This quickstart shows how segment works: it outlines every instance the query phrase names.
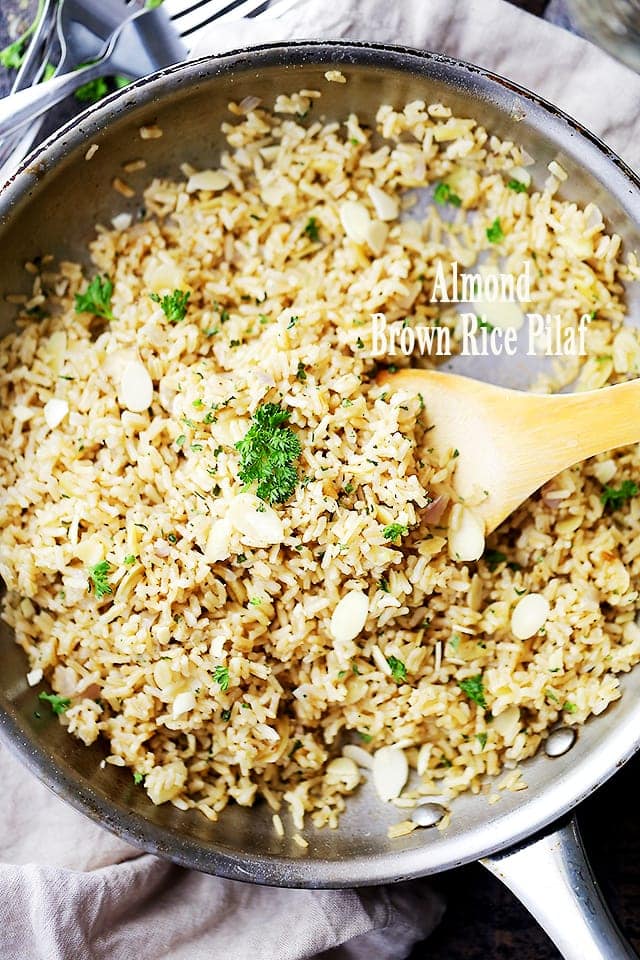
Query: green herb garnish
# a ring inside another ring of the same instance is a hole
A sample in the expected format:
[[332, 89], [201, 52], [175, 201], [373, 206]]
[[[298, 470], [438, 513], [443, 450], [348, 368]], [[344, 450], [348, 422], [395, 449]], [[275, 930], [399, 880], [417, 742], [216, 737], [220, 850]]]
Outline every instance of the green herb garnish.
[[115, 319], [111, 307], [111, 301], [113, 290], [113, 283], [106, 275], [101, 278], [98, 274], [90, 283], [83, 293], [75, 295], [75, 313], [90, 313], [95, 316], [99, 316], [111, 321]]
[[225, 709], [221, 711], [221, 719], [226, 722], [230, 721], [231, 715], [231, 710], [229, 709]]
[[507, 186], [508, 188], [517, 193], [522, 193], [527, 192], [527, 186], [521, 181], [517, 179], [513, 178], [508, 181]]
[[436, 185], [434, 193], [434, 199], [437, 204], [442, 205], [450, 204], [456, 207], [460, 207], [462, 202], [460, 197], [452, 191], [451, 187], [447, 183], [441, 182]]
[[485, 551], [483, 558], [492, 573], [493, 573], [500, 564], [507, 561], [507, 555], [498, 550], [489, 549]]
[[123, 563], [124, 561], [124, 564], [129, 566], [135, 564], [136, 560], [136, 556], [131, 554], [125, 557]]
[[482, 749], [484, 749], [486, 745], [487, 741], [487, 732], [482, 732], [475, 735], [480, 744]]
[[465, 695], [471, 700], [478, 704], [481, 708], [486, 709], [486, 703], [483, 682], [483, 675], [479, 674], [460, 681], [458, 685]]
[[187, 307], [191, 292], [175, 289], [172, 293], [161, 297], [156, 293], [151, 293], [150, 298], [161, 306], [163, 312], [168, 321], [172, 323], [176, 323], [184, 320], [187, 311]]
[[135, 771], [133, 775], [134, 784], [138, 785], [142, 784], [145, 778], [145, 775], [139, 771]]
[[111, 568], [109, 561], [105, 560], [92, 567], [89, 573], [90, 588], [93, 587], [94, 596], [99, 600], [113, 593], [112, 589], [107, 579], [108, 574]]
[[308, 220], [304, 228], [304, 232], [312, 242], [319, 242], [319, 228], [315, 217], [311, 216]]
[[577, 705], [569, 701], [565, 701], [563, 708], [564, 711], [571, 714], [577, 711]]
[[367, 733], [360, 731], [356, 731], [358, 736], [363, 742], [368, 744], [373, 740], [373, 736]]
[[383, 535], [385, 539], [393, 541], [400, 538], [408, 533], [408, 527], [405, 525], [397, 523], [393, 523], [386, 526], [383, 531]]
[[57, 694], [49, 694], [45, 692], [41, 692], [39, 695], [39, 700], [49, 703], [52, 711], [58, 716], [64, 714], [71, 704], [70, 699], [61, 696]]
[[[74, 93], [75, 99], [82, 103], [94, 103], [99, 101], [109, 93], [109, 85], [104, 77], [99, 77], [79, 86]], [[81, 66], [86, 66], [86, 63]]]
[[601, 495], [600, 499], [605, 508], [609, 508], [613, 510], [617, 509], [626, 501], [637, 495], [640, 489], [634, 481], [624, 480], [619, 488], [605, 486]]
[[490, 227], [486, 229], [486, 236], [490, 243], [498, 243], [504, 240], [505, 236], [501, 226], [500, 218], [496, 218], [493, 222]]
[[230, 681], [228, 668], [220, 665], [216, 666], [212, 674], [213, 680], [218, 683], [222, 692], [226, 692], [228, 690]]
[[289, 412], [276, 403], [267, 403], [257, 408], [253, 416], [251, 425], [245, 437], [235, 445], [241, 456], [239, 472], [239, 478], [247, 485], [257, 482], [256, 495], [267, 503], [283, 503], [290, 498], [298, 480], [297, 471], [293, 464], [301, 454], [300, 440], [286, 424], [289, 418]]
[[391, 671], [393, 679], [398, 683], [405, 682], [407, 677], [407, 670], [405, 664], [400, 660], [394, 656], [386, 657], [386, 659]]
[[43, 14], [45, 4], [43, 0], [38, 0], [38, 6], [36, 16], [24, 33], [9, 45], [0, 51], [0, 65], [7, 69], [19, 69], [24, 59], [28, 40], [38, 25]]
[[296, 378], [301, 382], [307, 381], [307, 375], [305, 367], [302, 361], [299, 361], [296, 373]]

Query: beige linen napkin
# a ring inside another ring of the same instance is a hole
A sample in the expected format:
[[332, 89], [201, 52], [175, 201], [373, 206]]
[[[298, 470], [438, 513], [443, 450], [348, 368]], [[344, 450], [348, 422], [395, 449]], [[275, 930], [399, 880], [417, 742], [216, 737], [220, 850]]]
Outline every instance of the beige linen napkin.
[[[4, 960], [213, 960], [295, 960], [314, 957], [337, 960], [398, 960], [431, 931], [442, 915], [442, 902], [424, 882], [358, 891], [294, 891], [254, 887], [186, 871], [132, 848], [89, 821], [51, 794], [16, 762], [2, 746], [0, 750], [0, 957]], [[214, 27], [195, 53], [201, 55], [284, 38], [346, 38], [399, 43], [448, 53], [497, 71], [553, 100], [603, 137], [632, 165], [640, 160], [640, 78], [586, 42], [498, 0], [345, 0], [337, 3], [309, 0], [274, 25], [257, 21]]]

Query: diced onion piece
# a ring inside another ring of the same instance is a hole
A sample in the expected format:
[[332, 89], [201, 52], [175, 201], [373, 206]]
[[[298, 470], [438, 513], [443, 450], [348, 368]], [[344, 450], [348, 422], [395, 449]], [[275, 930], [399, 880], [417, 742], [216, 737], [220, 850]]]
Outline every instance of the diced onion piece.
[[191, 193], [202, 190], [207, 191], [219, 191], [224, 189], [229, 185], [230, 180], [227, 174], [220, 170], [205, 170], [196, 173], [190, 176], [186, 188], [188, 193]]
[[416, 767], [418, 775], [423, 776], [427, 771], [433, 747], [432, 743], [425, 743], [420, 747], [417, 758]]
[[128, 362], [122, 373], [119, 390], [119, 403], [131, 412], [143, 412], [150, 406], [153, 398], [153, 383], [145, 366], [139, 360]]
[[192, 710], [196, 706], [195, 694], [191, 691], [187, 691], [178, 694], [173, 701], [172, 710], [172, 714], [173, 718], [177, 718]]
[[397, 218], [399, 211], [399, 205], [397, 199], [374, 185], [370, 185], [366, 190], [376, 212], [377, 217], [382, 221], [390, 221]]
[[343, 784], [348, 790], [352, 790], [356, 788], [360, 782], [360, 772], [354, 760], [344, 756], [331, 760], [327, 767], [325, 777], [328, 783]]
[[45, 404], [44, 411], [44, 418], [49, 428], [53, 430], [59, 425], [66, 416], [69, 409], [67, 401], [56, 398], [52, 398]]
[[511, 631], [518, 639], [525, 640], [535, 635], [545, 623], [550, 613], [550, 604], [543, 595], [535, 593], [531, 593], [521, 598], [514, 608], [511, 617]]
[[32, 687], [37, 685], [42, 680], [43, 676], [43, 670], [39, 668], [35, 668], [27, 673], [26, 679], [29, 686]]
[[331, 633], [334, 639], [339, 642], [349, 642], [359, 635], [365, 624], [369, 610], [369, 600], [366, 594], [358, 590], [351, 590], [339, 601], [332, 614], [330, 626]]
[[376, 751], [373, 761], [373, 780], [376, 791], [383, 801], [388, 801], [397, 798], [406, 784], [409, 773], [408, 761], [403, 750], [392, 746], [385, 746]]
[[483, 554], [485, 547], [484, 522], [471, 509], [460, 504], [455, 504], [450, 514], [448, 534], [449, 554], [452, 559], [462, 561], [471, 561], [479, 559]]

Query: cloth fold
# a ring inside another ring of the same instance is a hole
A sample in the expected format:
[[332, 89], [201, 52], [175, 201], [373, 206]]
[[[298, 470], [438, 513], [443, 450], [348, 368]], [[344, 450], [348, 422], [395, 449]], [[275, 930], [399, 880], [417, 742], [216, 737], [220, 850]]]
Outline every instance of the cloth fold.
[[[358, 891], [314, 891], [261, 888], [190, 872], [140, 852], [97, 826], [47, 791], [2, 746], [0, 756], [0, 904], [0, 955], [3, 960], [190, 960], [246, 960], [249, 956], [258, 960], [400, 960], [437, 925], [443, 911], [442, 901], [425, 881]], [[640, 162], [640, 78], [589, 43], [497, 0], [351, 0], [329, 5], [325, 0], [308, 0], [275, 23], [258, 19], [230, 25], [215, 25], [193, 53], [198, 56], [280, 39], [344, 38], [396, 43], [443, 52], [482, 65], [542, 94], [599, 134], [633, 166]]]

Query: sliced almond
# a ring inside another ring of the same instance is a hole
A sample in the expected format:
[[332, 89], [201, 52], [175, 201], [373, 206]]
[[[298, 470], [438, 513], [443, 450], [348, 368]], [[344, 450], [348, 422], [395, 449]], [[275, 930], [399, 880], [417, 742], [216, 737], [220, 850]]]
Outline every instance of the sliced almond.
[[373, 760], [373, 780], [375, 788], [379, 796], [384, 802], [397, 798], [406, 784], [409, 773], [408, 761], [403, 750], [393, 746], [385, 746], [376, 751]]
[[369, 600], [366, 594], [359, 590], [351, 590], [340, 599], [333, 612], [330, 625], [331, 634], [336, 642], [349, 642], [359, 635], [365, 624], [369, 610]]
[[67, 401], [56, 398], [52, 398], [45, 404], [44, 411], [44, 418], [49, 428], [53, 430], [62, 422], [68, 413], [69, 407]]
[[139, 360], [131, 361], [125, 366], [120, 380], [119, 397], [119, 404], [132, 412], [142, 412], [148, 409], [153, 399], [153, 383], [145, 366]]

